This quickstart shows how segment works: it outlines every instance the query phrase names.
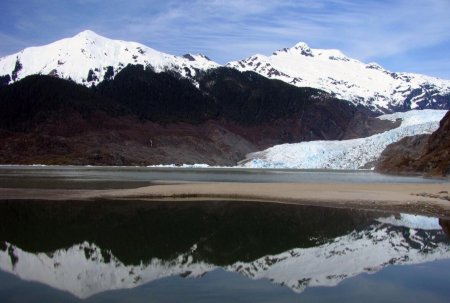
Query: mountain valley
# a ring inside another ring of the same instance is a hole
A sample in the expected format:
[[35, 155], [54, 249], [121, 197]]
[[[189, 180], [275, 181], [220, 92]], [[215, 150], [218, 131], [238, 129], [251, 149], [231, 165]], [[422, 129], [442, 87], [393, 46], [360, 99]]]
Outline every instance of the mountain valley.
[[45, 46], [28, 48], [18, 53], [0, 59], [0, 137], [3, 143], [0, 149], [0, 164], [140, 165], [183, 164], [235, 165], [249, 154], [282, 144], [321, 140], [343, 140], [365, 138], [399, 127], [400, 120], [378, 119], [379, 114], [416, 109], [450, 109], [450, 81], [414, 74], [389, 72], [376, 64], [366, 64], [346, 56], [341, 51], [313, 49], [303, 43], [276, 52], [271, 56], [256, 55], [247, 59], [228, 63], [224, 67], [203, 55], [175, 56], [159, 52], [139, 43], [108, 39], [88, 30], [70, 38], [60, 40]]

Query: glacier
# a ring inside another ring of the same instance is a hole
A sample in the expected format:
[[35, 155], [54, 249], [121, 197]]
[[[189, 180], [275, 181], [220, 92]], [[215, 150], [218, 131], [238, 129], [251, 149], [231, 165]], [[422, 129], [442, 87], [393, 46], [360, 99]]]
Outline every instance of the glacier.
[[405, 137], [423, 134], [429, 134], [435, 131], [439, 127], [439, 123], [446, 113], [446, 110], [413, 110], [406, 112], [401, 112], [379, 116], [378, 119], [394, 121], [401, 118], [401, 125], [394, 129], [378, 134], [369, 137], [349, 140], [335, 141], [312, 141], [297, 143], [276, 145], [265, 150], [249, 154], [246, 159], [240, 162], [240, 167], [255, 168], [284, 168], [307, 169], [349, 169], [353, 170], [362, 168], [367, 164], [377, 160], [385, 148], [390, 144], [396, 142]]

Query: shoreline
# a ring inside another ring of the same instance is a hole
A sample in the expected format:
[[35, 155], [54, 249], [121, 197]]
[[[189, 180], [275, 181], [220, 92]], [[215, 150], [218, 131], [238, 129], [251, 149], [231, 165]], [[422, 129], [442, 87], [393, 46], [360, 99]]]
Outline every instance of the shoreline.
[[228, 200], [253, 202], [279, 203], [328, 207], [351, 208], [365, 210], [375, 210], [401, 212], [412, 214], [424, 215], [450, 219], [450, 183], [432, 184], [396, 184], [368, 183], [358, 184], [336, 183], [270, 183], [190, 182], [191, 183], [155, 185], [145, 187], [126, 189], [93, 190], [75, 189], [43, 189], [21, 188], [0, 188], [0, 201], [7, 200], [87, 201], [98, 200], [131, 201], [135, 200], [146, 201], [213, 201]]

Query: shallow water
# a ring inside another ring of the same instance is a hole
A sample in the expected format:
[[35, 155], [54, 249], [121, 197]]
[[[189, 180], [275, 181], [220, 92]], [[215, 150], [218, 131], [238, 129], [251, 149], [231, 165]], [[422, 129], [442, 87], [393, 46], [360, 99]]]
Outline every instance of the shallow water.
[[450, 295], [450, 242], [446, 232], [450, 227], [450, 222], [431, 218], [399, 214], [264, 203], [207, 201], [199, 202], [165, 202], [119, 201], [84, 202], [0, 201], [0, 302], [231, 302], [447, 302]]
[[65, 166], [0, 166], [0, 187], [29, 188], [94, 189], [125, 188], [133, 188], [165, 182], [250, 182], [265, 183], [269, 182], [282, 183], [382, 183], [442, 183], [449, 181], [446, 179], [427, 179], [420, 177], [390, 176], [376, 173], [372, 171], [312, 170], [297, 170], [222, 168], [171, 168], [127, 167], [87, 167]]

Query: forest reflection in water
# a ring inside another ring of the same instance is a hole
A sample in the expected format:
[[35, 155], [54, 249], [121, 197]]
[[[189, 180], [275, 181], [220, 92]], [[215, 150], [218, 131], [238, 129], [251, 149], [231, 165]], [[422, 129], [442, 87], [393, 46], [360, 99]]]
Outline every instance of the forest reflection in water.
[[[270, 285], [282, 285], [290, 292], [282, 294], [288, 298], [310, 294], [307, 290], [322, 286], [335, 286], [363, 273], [374, 273], [395, 264], [420, 264], [450, 259], [450, 243], [448, 239], [449, 222], [432, 218], [400, 214], [391, 214], [343, 209], [312, 207], [252, 202], [208, 201], [194, 202], [92, 201], [0, 201], [0, 267], [4, 272], [0, 277], [5, 286], [14, 278], [4, 273], [12, 274], [26, 281], [35, 281], [70, 293], [73, 300], [81, 299], [99, 301], [114, 294], [120, 296], [120, 289], [135, 289], [136, 295], [142, 297], [142, 285], [152, 290], [149, 294], [194, 283], [199, 290], [213, 280], [224, 286], [239, 280], [239, 285], [258, 282], [257, 286], [241, 287], [242, 297], [252, 289], [272, 289]], [[0, 298], [3, 303], [15, 297], [14, 292], [9, 293], [0, 287]], [[222, 287], [218, 294], [224, 300], [237, 291]], [[181, 287], [178, 295], [182, 298], [187, 289]], [[16, 285], [17, 289], [26, 286], [24, 282]]]

